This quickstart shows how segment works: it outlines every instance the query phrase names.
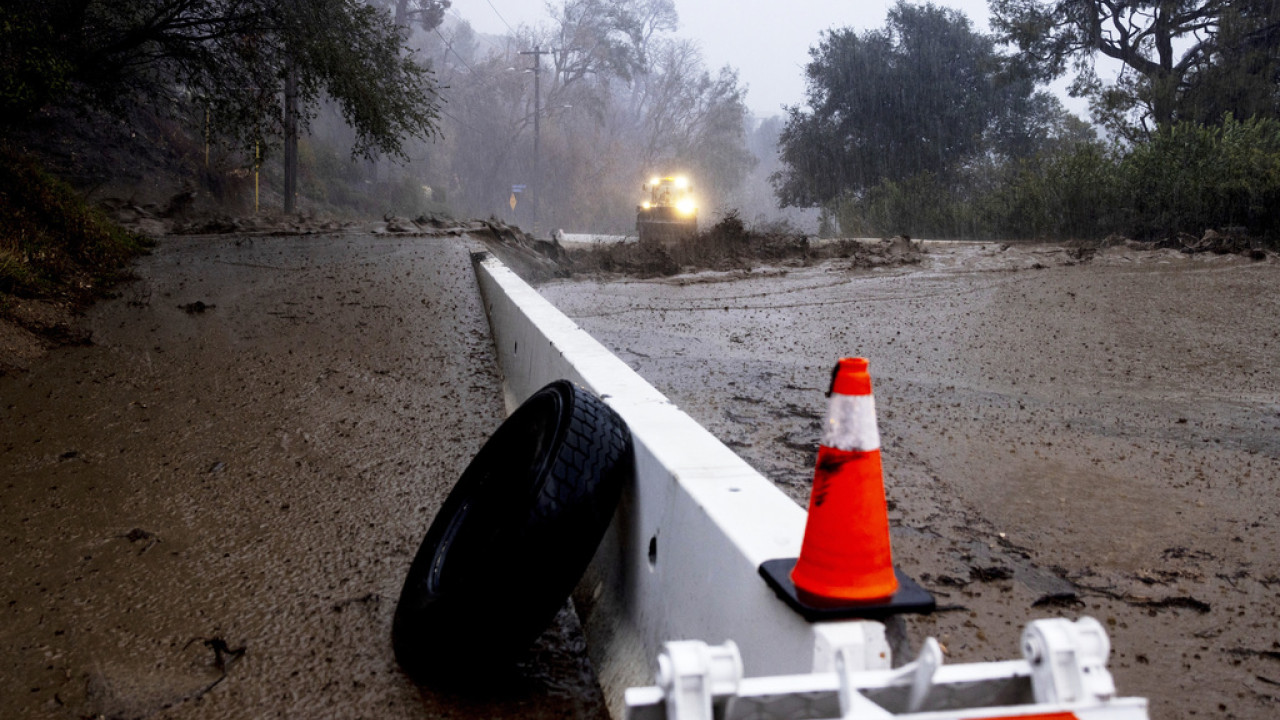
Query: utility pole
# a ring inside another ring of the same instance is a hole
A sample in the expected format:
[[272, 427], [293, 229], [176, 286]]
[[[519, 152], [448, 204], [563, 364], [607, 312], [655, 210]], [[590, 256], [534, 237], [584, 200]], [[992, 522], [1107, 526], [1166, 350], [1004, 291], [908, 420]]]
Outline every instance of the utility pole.
[[535, 237], [539, 230], [539, 207], [541, 178], [540, 171], [540, 117], [541, 113], [540, 98], [540, 59], [543, 54], [551, 54], [554, 50], [543, 50], [536, 44], [535, 49], [531, 51], [521, 51], [520, 55], [532, 55], [534, 59], [535, 102], [534, 119], [534, 167], [532, 187], [532, 208], [533, 220], [532, 227]]

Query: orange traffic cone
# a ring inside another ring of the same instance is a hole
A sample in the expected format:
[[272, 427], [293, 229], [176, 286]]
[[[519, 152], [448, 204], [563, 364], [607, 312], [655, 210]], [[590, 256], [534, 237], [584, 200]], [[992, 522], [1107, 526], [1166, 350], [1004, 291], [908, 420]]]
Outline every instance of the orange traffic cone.
[[899, 587], [891, 557], [887, 511], [883, 482], [878, 430], [867, 360], [863, 358], [841, 358], [833, 375], [828, 414], [817, 460], [807, 522], [800, 556], [789, 576], [803, 597], [820, 602], [867, 602], [890, 598]]

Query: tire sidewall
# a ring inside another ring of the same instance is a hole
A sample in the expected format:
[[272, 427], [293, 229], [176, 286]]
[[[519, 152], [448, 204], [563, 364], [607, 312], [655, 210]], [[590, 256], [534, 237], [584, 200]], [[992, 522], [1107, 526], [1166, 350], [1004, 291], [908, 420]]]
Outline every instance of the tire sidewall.
[[[633, 448], [623, 421], [595, 397], [565, 381], [557, 381], [539, 390], [506, 419], [482, 447], [446, 499], [414, 557], [395, 612], [393, 635], [398, 660], [418, 680], [427, 672], [459, 670], [481, 664], [505, 663], [531, 643], [563, 604], [590, 559], [621, 495], [622, 475], [633, 472]], [[572, 429], [582, 435], [584, 417], [580, 403], [597, 405], [589, 409], [605, 419], [608, 429], [590, 428], [598, 438], [621, 426], [624, 443], [613, 441], [601, 477], [575, 478], [585, 486], [566, 502], [553, 502], [543, 495], [554, 472], [558, 483], [575, 456], [565, 439]], [[438, 582], [446, 573], [433, 574], [432, 566], [451, 563], [449, 556], [459, 548], [445, 545], [451, 531], [473, 534], [482, 550], [470, 556], [467, 567], [452, 567], [453, 584]], [[539, 440], [530, 441], [529, 432], [541, 433]]]

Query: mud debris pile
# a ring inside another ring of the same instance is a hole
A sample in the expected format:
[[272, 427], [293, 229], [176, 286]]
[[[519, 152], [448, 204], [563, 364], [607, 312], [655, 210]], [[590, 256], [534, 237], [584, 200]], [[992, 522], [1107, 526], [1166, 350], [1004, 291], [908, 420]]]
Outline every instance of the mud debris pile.
[[1139, 241], [1115, 233], [1099, 241], [1083, 241], [1074, 244], [1082, 253], [1091, 254], [1099, 250], [1119, 247], [1142, 251], [1171, 249], [1190, 255], [1202, 253], [1243, 255], [1253, 260], [1263, 260], [1275, 252], [1268, 250], [1265, 239], [1249, 235], [1244, 228], [1224, 228], [1223, 230], [1207, 229], [1201, 237], [1185, 233], [1178, 233], [1162, 239]]
[[194, 209], [192, 192], [177, 193], [165, 203], [142, 203], [119, 198], [109, 198], [97, 203], [111, 219], [126, 229], [153, 237], [172, 235], [227, 235], [290, 236], [358, 232], [366, 232], [374, 235], [451, 236], [490, 232], [494, 227], [507, 228], [502, 222], [478, 220], [462, 221], [438, 214], [425, 214], [412, 219], [398, 216], [386, 216], [381, 220], [372, 222], [347, 220], [323, 214], [302, 213], [286, 214], [274, 210], [250, 214], [229, 214]]
[[899, 235], [874, 243], [858, 240], [840, 239], [819, 248], [815, 256], [820, 259], [835, 258], [848, 258], [850, 269], [861, 269], [919, 264], [925, 251], [921, 242], [906, 235]]
[[671, 276], [683, 272], [749, 270], [762, 266], [802, 267], [833, 259], [846, 259], [850, 270], [913, 264], [919, 263], [924, 252], [922, 245], [906, 236], [898, 236], [878, 242], [851, 240], [815, 242], [802, 233], [784, 228], [747, 228], [736, 213], [731, 212], [721, 221], [706, 231], [674, 246], [633, 243], [613, 243], [569, 251], [571, 273], [603, 273], [647, 277]]

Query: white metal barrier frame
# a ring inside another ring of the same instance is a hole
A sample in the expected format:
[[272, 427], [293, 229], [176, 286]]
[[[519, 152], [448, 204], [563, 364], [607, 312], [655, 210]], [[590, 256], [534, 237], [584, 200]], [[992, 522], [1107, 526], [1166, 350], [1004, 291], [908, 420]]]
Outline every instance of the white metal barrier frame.
[[[739, 679], [744, 666], [757, 676], [794, 676], [829, 695], [842, 682], [857, 689], [868, 679], [893, 686], [902, 678], [891, 671], [891, 651], [883, 623], [853, 620], [809, 623], [778, 598], [757, 573], [766, 560], [798, 556], [804, 532], [805, 511], [496, 259], [484, 252], [472, 257], [502, 370], [506, 402], [509, 412], [545, 384], [564, 377], [595, 392], [629, 424], [636, 448], [636, 485], [625, 489], [619, 510], [574, 597], [586, 633], [589, 652], [614, 718], [625, 716], [625, 689], [649, 685], [653, 675], [651, 662], [670, 640], [731, 641]], [[1145, 720], [1145, 701], [1136, 700], [1120, 708], [1129, 714], [1077, 715], [1081, 720]], [[775, 677], [741, 679], [737, 689], [782, 689]], [[965, 677], [967, 665], [937, 669], [936, 685], [951, 677]], [[987, 715], [925, 714], [919, 720], [991, 718]], [[1023, 665], [984, 664], [1012, 677], [1024, 674]], [[1066, 720], [1069, 715], [1043, 715], [1054, 720]], [[850, 676], [876, 670], [859, 681]]]
[[910, 720], [1149, 720], [1145, 698], [1116, 698], [1114, 684], [1105, 664], [1110, 645], [1104, 629], [1095, 619], [1086, 617], [1074, 622], [1062, 619], [1032, 621], [1022, 634], [1024, 660], [943, 666], [940, 645], [930, 637], [915, 661], [895, 670], [856, 671], [847, 660], [847, 648], [837, 649], [834, 672], [744, 679], [742, 662], [734, 643], [712, 646], [696, 641], [669, 642], [658, 657], [657, 686], [631, 688], [626, 691], [626, 720], [767, 720], [771, 719]]

